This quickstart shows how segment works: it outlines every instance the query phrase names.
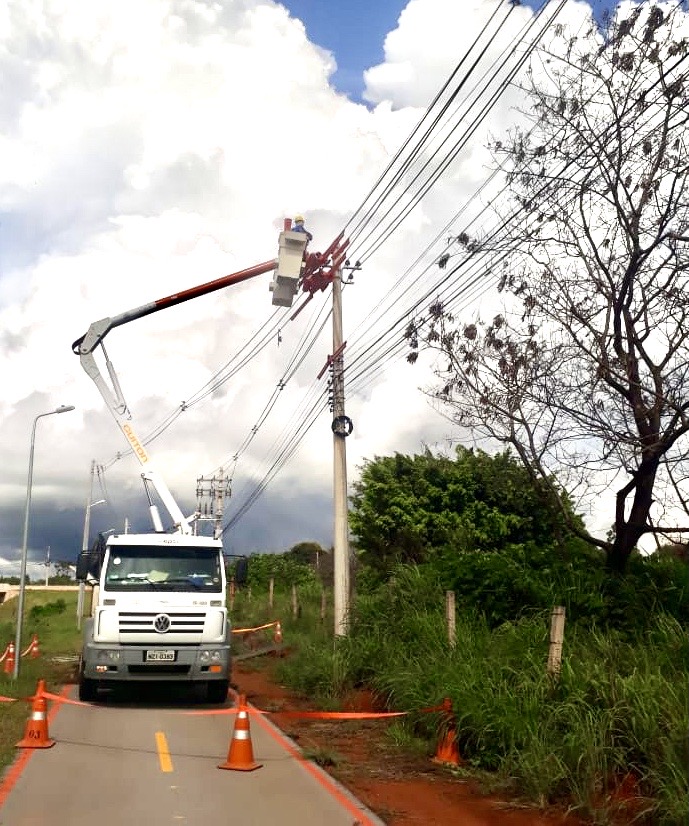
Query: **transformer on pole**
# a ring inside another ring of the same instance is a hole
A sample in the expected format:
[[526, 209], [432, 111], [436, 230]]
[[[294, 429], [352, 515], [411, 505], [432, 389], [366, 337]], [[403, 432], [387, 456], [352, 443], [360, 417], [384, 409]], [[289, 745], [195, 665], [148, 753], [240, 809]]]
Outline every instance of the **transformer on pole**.
[[224, 500], [231, 495], [231, 481], [225, 474], [222, 468], [219, 473], [210, 478], [201, 477], [197, 478], [197, 505], [195, 517], [195, 527], [201, 521], [211, 521], [213, 525], [213, 538], [218, 539], [222, 538], [224, 505]]

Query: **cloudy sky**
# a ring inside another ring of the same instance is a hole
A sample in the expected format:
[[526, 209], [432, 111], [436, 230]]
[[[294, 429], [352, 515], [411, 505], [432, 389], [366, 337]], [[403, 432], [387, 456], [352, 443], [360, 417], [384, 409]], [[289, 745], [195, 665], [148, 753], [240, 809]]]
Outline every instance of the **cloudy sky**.
[[[0, 575], [16, 571], [21, 544], [31, 430], [36, 416], [70, 404], [76, 411], [42, 418], [37, 423], [28, 558], [74, 559], [81, 546], [91, 461], [105, 468], [94, 483], [91, 530], [150, 529], [138, 463], [126, 453], [124, 438], [70, 346], [92, 322], [273, 258], [284, 218], [302, 212], [314, 237], [312, 249], [324, 249], [343, 228], [359, 237], [351, 250], [364, 264], [343, 294], [346, 358], [360, 358], [414, 302], [391, 305], [401, 294], [401, 276], [414, 261], [431, 268], [439, 252], [428, 244], [452, 234], [454, 214], [487, 176], [486, 135], [505, 129], [516, 115], [517, 93], [509, 88], [432, 189], [377, 242], [374, 218], [352, 223], [377, 181], [489, 18], [497, 33], [484, 57], [486, 69], [521, 39], [541, 2], [510, 8], [506, 0], [401, 0], [336, 2], [332, 0], [98, 0], [8, 0], [0, 9], [0, 403]], [[301, 539], [332, 543], [332, 439], [326, 377], [316, 379], [332, 349], [328, 294], [319, 293], [296, 318], [271, 305], [268, 274], [112, 330], [106, 342], [139, 436], [160, 433], [149, 445], [150, 454], [186, 513], [194, 511], [196, 479], [222, 470], [232, 477], [233, 497], [225, 507], [236, 522], [224, 537], [227, 552], [282, 551]], [[420, 389], [431, 381], [429, 364], [407, 365], [403, 352], [382, 355], [352, 382], [346, 408], [356, 428], [347, 441], [350, 485], [365, 457], [447, 447], [467, 437], [431, 408]], [[579, 27], [611, 4], [569, 1], [558, 19]], [[473, 313], [491, 299], [487, 287], [474, 295]]]

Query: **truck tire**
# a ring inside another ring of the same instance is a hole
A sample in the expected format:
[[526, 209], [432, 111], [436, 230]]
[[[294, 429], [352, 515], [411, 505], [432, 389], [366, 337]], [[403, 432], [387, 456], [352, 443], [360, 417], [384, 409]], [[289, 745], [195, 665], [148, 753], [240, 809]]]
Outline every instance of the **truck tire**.
[[82, 662], [79, 669], [79, 679], [78, 696], [80, 701], [85, 702], [89, 702], [94, 701], [97, 697], [97, 681], [84, 676], [84, 667]]
[[209, 681], [206, 685], [206, 699], [209, 704], [222, 704], [226, 701], [229, 687], [229, 680], [219, 680], [217, 681]]

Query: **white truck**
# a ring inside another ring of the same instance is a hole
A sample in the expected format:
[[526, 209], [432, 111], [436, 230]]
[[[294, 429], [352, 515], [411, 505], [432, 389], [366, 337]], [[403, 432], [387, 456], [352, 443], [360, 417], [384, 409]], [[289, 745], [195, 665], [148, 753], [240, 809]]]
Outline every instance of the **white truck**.
[[[78, 579], [98, 581], [97, 596], [89, 619], [85, 621], [79, 672], [79, 699], [86, 701], [95, 699], [99, 688], [121, 681], [184, 681], [204, 685], [208, 703], [223, 703], [226, 698], [231, 671], [231, 632], [226, 603], [226, 576], [221, 539], [195, 535], [192, 517], [185, 517], [163, 479], [154, 468], [146, 448], [133, 429], [130, 414], [113, 367], [102, 343], [108, 331], [132, 320], [269, 271], [276, 270], [271, 287], [274, 306], [291, 306], [299, 281], [307, 236], [285, 230], [281, 235], [278, 259], [226, 276], [115, 316], [94, 322], [86, 334], [71, 345], [84, 369], [95, 383], [142, 468], [141, 476], [147, 494], [154, 532], [115, 534], [97, 544], [94, 550], [82, 552], [77, 567]], [[172, 518], [172, 527], [166, 531], [151, 493], [156, 492]], [[93, 353], [101, 347], [111, 384], [102, 375]]]
[[122, 681], [181, 681], [205, 684], [206, 698], [209, 703], [222, 703], [226, 700], [231, 670], [230, 632], [226, 604], [226, 581], [221, 540], [175, 532], [171, 534], [121, 534], [108, 537], [100, 566], [98, 594], [92, 617], [85, 621], [79, 676], [79, 698], [84, 701], [95, 700], [99, 686]]

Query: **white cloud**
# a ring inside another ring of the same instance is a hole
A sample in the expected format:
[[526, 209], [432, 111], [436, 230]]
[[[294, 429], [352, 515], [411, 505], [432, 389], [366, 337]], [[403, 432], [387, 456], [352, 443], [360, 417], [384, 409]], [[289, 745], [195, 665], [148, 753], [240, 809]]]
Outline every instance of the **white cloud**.
[[[365, 71], [366, 86], [365, 99], [374, 103], [391, 99], [396, 107], [426, 107], [445, 81], [464, 57], [484, 26], [496, 36], [488, 51], [483, 71], [489, 71], [492, 61], [506, 48], [514, 44], [515, 33], [534, 16], [527, 6], [513, 8], [509, 25], [501, 26], [504, 15], [499, 13], [490, 21], [499, 4], [485, 0], [464, 0], [460, 3], [453, 3], [446, 0], [411, 0], [400, 16], [397, 28], [387, 35], [384, 46], [385, 63]], [[464, 63], [460, 76], [465, 72], [476, 56], [476, 51]], [[473, 81], [467, 86], [467, 92], [473, 85]]]
[[[0, 90], [0, 344], [3, 501], [15, 508], [17, 525], [0, 525], [0, 551], [13, 556], [24, 495], [30, 430], [33, 417], [60, 404], [75, 404], [77, 412], [42, 420], [36, 443], [36, 503], [83, 509], [91, 458], [106, 462], [126, 446], [100, 396], [70, 349], [93, 321], [275, 257], [283, 217], [305, 211], [318, 248], [324, 248], [362, 200], [475, 35], [495, 0], [411, 0], [385, 44], [386, 63], [366, 73], [368, 109], [350, 101], [329, 86], [334, 58], [307, 40], [304, 26], [273, 0], [240, 0], [214, 4], [189, 0], [77, 0], [10, 0], [0, 21], [0, 75], [10, 79]], [[273, 314], [266, 276], [112, 330], [106, 343], [142, 435], [199, 389]], [[207, 400], [183, 413], [150, 449], [172, 490], [192, 497], [196, 477], [229, 460], [256, 423], [313, 318], [309, 309], [281, 327], [282, 345], [276, 341]], [[386, 369], [378, 385], [349, 401], [356, 428], [351, 440], [350, 481], [357, 462], [396, 450], [410, 452], [445, 439], [451, 426], [430, 408], [417, 387], [428, 381], [403, 363]], [[478, 136], [443, 184], [345, 292], [345, 336], [389, 293], [399, 276], [477, 183], [484, 158]], [[238, 473], [261, 474], [271, 450], [332, 349], [328, 325], [317, 346], [299, 368], [238, 463]], [[273, 491], [321, 496], [332, 484], [330, 419], [326, 412], [312, 428], [297, 458], [273, 481]], [[111, 497], [138, 485], [135, 462], [125, 458], [107, 472]], [[495, 48], [504, 48], [532, 12], [516, 9]], [[329, 514], [313, 513], [313, 526], [328, 525]], [[319, 293], [312, 306], [329, 299]]]

